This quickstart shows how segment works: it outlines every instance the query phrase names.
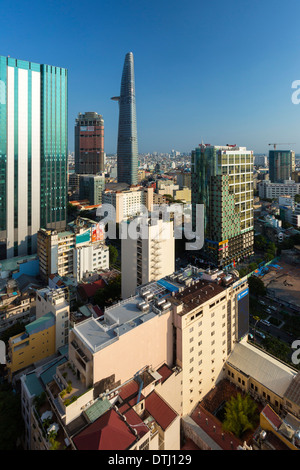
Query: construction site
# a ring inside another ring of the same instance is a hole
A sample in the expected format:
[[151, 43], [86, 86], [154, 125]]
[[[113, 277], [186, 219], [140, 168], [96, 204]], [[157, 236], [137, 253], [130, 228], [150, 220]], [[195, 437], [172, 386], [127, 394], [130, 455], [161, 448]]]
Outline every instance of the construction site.
[[267, 265], [259, 267], [253, 274], [260, 278], [263, 282], [268, 291], [268, 295], [285, 305], [300, 311], [300, 247], [297, 246], [290, 250], [286, 250], [281, 253], [281, 256], [274, 261]]

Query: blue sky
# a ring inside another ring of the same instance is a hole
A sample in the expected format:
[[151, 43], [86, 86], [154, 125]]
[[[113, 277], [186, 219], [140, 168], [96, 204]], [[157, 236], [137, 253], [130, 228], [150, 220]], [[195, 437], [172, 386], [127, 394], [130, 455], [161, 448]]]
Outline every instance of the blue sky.
[[292, 82], [300, 79], [300, 0], [223, 0], [208, 1], [196, 0], [129, 0], [49, 1], [5, 0], [1, 7], [0, 32], [0, 54], [31, 61], [66, 67], [69, 74], [69, 149], [74, 150], [74, 123], [78, 112], [95, 111], [103, 115], [105, 126], [105, 151], [110, 154], [117, 151], [118, 105], [109, 98], [119, 94], [121, 77], [125, 54], [130, 51], [134, 53], [135, 70], [139, 152], [168, 152], [172, 149], [189, 152], [202, 141], [216, 145], [239, 144], [260, 153], [269, 151], [268, 143], [295, 143], [295, 145], [281, 147], [293, 148], [300, 154], [300, 106], [292, 103]]

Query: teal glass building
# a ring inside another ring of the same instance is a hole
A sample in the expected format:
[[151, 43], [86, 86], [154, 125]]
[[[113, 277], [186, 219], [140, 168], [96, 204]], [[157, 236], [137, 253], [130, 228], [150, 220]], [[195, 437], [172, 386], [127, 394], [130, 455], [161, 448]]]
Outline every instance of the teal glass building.
[[0, 56], [0, 239], [7, 258], [35, 253], [37, 249], [37, 231], [41, 228], [49, 228], [60, 229], [66, 226], [67, 186], [67, 69]]
[[119, 118], [118, 133], [117, 156], [117, 168], [118, 174], [117, 178], [119, 183], [126, 183], [130, 185], [136, 185], [138, 182], [138, 150], [137, 131], [136, 110], [135, 89], [134, 66], [134, 60], [132, 52], [126, 53], [123, 69], [121, 83], [120, 96], [111, 98], [119, 102]]
[[269, 150], [269, 178], [272, 183], [283, 182], [290, 179], [292, 175], [293, 171], [295, 171], [295, 152], [291, 150]]

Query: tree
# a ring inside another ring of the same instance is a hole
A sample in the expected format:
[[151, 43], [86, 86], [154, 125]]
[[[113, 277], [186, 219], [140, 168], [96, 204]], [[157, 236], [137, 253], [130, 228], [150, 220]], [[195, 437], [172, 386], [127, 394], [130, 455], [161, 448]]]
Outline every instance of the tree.
[[98, 290], [95, 295], [94, 298], [95, 303], [101, 307], [109, 306], [110, 305], [115, 301], [120, 299], [121, 293], [121, 275], [118, 275], [118, 276], [109, 282], [107, 286]]
[[118, 258], [118, 252], [117, 248], [112, 245], [109, 245], [109, 258], [110, 266], [114, 265], [117, 262]]
[[17, 441], [22, 438], [22, 436], [24, 429], [23, 421], [21, 411], [21, 399], [20, 395], [14, 392], [8, 384], [5, 384], [0, 387], [0, 450], [18, 450]]
[[248, 282], [250, 293], [251, 294], [255, 296], [264, 296], [266, 293], [266, 288], [262, 280], [259, 278], [255, 276], [250, 276], [248, 280]]
[[294, 197], [294, 202], [296, 203], [300, 203], [300, 194], [296, 194]]
[[254, 429], [258, 418], [257, 409], [257, 405], [248, 394], [244, 398], [240, 393], [235, 397], [231, 397], [230, 401], [226, 402], [225, 407], [225, 418], [223, 422], [223, 427], [224, 431], [231, 432], [239, 438], [241, 438], [246, 431]]

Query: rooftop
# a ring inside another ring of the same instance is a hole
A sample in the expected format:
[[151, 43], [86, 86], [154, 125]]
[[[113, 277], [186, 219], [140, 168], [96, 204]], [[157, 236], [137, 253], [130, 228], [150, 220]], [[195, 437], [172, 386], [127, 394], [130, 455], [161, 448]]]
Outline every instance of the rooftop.
[[110, 409], [89, 426], [72, 439], [78, 450], [126, 450], [130, 448], [136, 440], [136, 436], [124, 420], [114, 409]]
[[227, 363], [236, 369], [246, 373], [258, 382], [263, 383], [265, 387], [282, 397], [284, 396], [286, 391], [297, 373], [297, 372], [282, 362], [252, 345], [245, 340], [243, 340], [236, 344], [232, 353], [227, 360]]
[[300, 406], [300, 373], [299, 373], [295, 376], [294, 376], [289, 385], [285, 393], [285, 398]]
[[145, 400], [145, 408], [149, 413], [155, 420], [164, 431], [168, 428], [178, 415], [154, 390], [153, 392], [148, 395]]
[[39, 332], [49, 328], [55, 325], [55, 318], [52, 312], [50, 312], [32, 322], [25, 326], [25, 330], [29, 335], [38, 333]]
[[198, 306], [203, 304], [217, 295], [225, 291], [227, 289], [222, 286], [218, 285], [217, 283], [204, 280], [197, 280], [194, 284], [186, 288], [181, 292], [176, 293], [172, 298], [172, 301], [176, 303], [183, 304], [183, 310], [182, 315], [186, 314], [194, 309]]

